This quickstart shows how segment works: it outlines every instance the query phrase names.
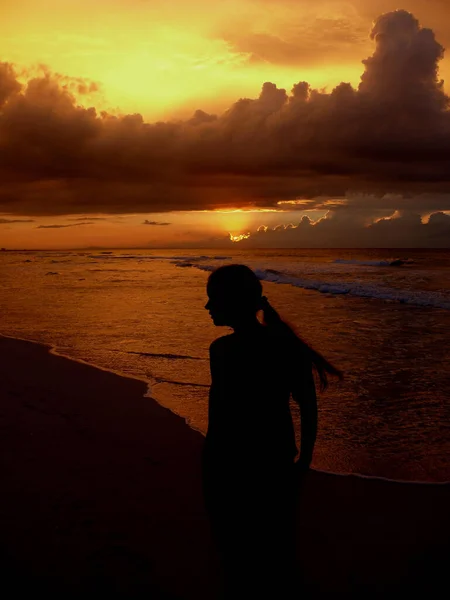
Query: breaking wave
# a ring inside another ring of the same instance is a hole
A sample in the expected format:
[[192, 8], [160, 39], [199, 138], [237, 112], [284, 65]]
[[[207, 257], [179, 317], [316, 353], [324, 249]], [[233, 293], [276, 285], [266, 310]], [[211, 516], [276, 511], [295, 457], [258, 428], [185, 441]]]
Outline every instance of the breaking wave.
[[352, 265], [356, 265], [378, 267], [388, 267], [392, 266], [395, 267], [414, 264], [414, 261], [408, 259], [404, 259], [378, 260], [366, 260], [344, 259], [337, 259], [332, 262], [335, 264]]
[[[450, 310], [450, 299], [438, 292], [421, 290], [400, 289], [358, 281], [340, 281], [336, 282], [314, 279], [307, 279], [278, 270], [266, 268], [252, 268], [259, 279], [277, 284], [290, 285], [294, 287], [317, 291], [324, 294], [339, 295], [345, 295], [366, 298], [370, 298], [418, 306]], [[172, 261], [176, 267], [193, 267], [208, 272], [214, 271], [217, 265], [192, 262], [191, 257], [188, 261]]]

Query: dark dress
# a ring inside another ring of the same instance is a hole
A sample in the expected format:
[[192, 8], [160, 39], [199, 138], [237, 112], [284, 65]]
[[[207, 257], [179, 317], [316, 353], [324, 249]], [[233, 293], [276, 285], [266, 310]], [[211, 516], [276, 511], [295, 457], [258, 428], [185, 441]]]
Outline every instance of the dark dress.
[[222, 558], [228, 595], [235, 598], [264, 591], [264, 598], [270, 592], [279, 595], [292, 576], [295, 559], [295, 527], [296, 483], [294, 479], [294, 461], [297, 451], [289, 404], [293, 358], [286, 344], [274, 337], [267, 328], [261, 326], [245, 334], [232, 334], [216, 340], [211, 347], [211, 369], [212, 381], [209, 404], [209, 422], [203, 454], [203, 475], [205, 504], [210, 517], [213, 538]]

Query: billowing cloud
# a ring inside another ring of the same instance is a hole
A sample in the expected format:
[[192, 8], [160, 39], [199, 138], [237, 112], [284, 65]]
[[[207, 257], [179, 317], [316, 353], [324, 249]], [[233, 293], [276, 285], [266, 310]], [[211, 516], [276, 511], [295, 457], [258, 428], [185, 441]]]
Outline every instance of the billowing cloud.
[[399, 247], [448, 248], [450, 238], [450, 215], [443, 212], [432, 213], [427, 223], [416, 213], [409, 211], [399, 211], [371, 222], [373, 216], [362, 209], [361, 211], [350, 211], [330, 212], [323, 218], [314, 222], [304, 215], [298, 223], [277, 226], [272, 228], [264, 226], [259, 227], [257, 231], [251, 233], [249, 238], [239, 243], [240, 246], [261, 248], [268, 247], [345, 247], [349, 248], [358, 247], [392, 248]]
[[371, 32], [376, 51], [364, 61], [364, 71], [358, 89], [344, 82], [329, 93], [312, 89], [305, 81], [295, 84], [290, 94], [267, 81], [258, 99], [240, 99], [219, 117], [199, 111], [188, 121], [145, 123], [140, 114], [117, 117], [78, 106], [69, 89], [48, 73], [20, 87], [9, 64], [0, 65], [0, 211], [7, 214], [37, 215], [155, 213], [228, 207], [277, 207], [280, 200], [313, 199], [308, 208], [323, 206], [325, 199], [345, 199], [348, 194], [368, 195], [376, 199], [398, 196], [404, 210], [410, 196], [423, 203], [414, 207], [417, 213], [444, 210], [450, 181], [450, 123], [449, 100], [438, 77], [438, 66], [444, 51], [431, 30], [422, 27], [412, 14], [400, 10], [378, 17]]
[[22, 68], [18, 74], [23, 78], [29, 79], [43, 77], [51, 78], [60, 88], [74, 94], [82, 96], [86, 95], [90, 96], [94, 96], [100, 92], [101, 87], [99, 83], [90, 79], [81, 77], [74, 77], [59, 73], [52, 72], [46, 64], [39, 64], [26, 68]]
[[2, 107], [7, 100], [12, 96], [20, 91], [22, 86], [17, 80], [16, 75], [11, 65], [7, 63], [0, 63], [0, 107]]
[[157, 226], [168, 226], [172, 224], [168, 222], [164, 222], [152, 221], [146, 219], [142, 224], [144, 225]]

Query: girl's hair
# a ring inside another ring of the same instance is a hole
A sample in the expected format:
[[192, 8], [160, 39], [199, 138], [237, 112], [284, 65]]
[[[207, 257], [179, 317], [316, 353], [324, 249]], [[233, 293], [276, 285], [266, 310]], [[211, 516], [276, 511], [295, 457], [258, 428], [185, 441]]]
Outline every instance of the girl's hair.
[[287, 322], [283, 321], [278, 312], [274, 309], [265, 296], [262, 296], [261, 309], [263, 313], [263, 321], [265, 325], [278, 334], [293, 342], [300, 355], [304, 356], [305, 360], [309, 360], [316, 371], [320, 381], [320, 390], [323, 391], [328, 387], [328, 374], [335, 376], [341, 381], [343, 378], [343, 373], [335, 367], [326, 359], [299, 336]]
[[269, 302], [266, 296], [262, 296], [262, 286], [257, 274], [245, 265], [233, 264], [221, 266], [210, 274], [208, 281], [207, 288], [209, 295], [215, 287], [223, 298], [232, 301], [235, 306], [240, 305], [244, 311], [250, 310], [256, 312], [261, 309], [263, 313], [263, 322], [275, 335], [285, 338], [287, 342], [293, 344], [293, 350], [306, 360], [311, 362], [312, 366], [316, 371], [320, 381], [320, 388], [323, 392], [328, 386], [328, 375], [336, 376], [339, 380], [343, 380], [343, 373], [335, 367], [301, 338], [288, 323], [283, 320]]

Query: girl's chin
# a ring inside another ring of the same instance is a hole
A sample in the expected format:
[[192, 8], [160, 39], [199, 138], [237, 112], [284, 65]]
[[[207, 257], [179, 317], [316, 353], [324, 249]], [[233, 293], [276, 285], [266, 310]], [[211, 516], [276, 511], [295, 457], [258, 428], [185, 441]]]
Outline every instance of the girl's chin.
[[215, 326], [224, 326], [227, 324], [221, 319], [216, 317], [211, 316], [211, 318]]

